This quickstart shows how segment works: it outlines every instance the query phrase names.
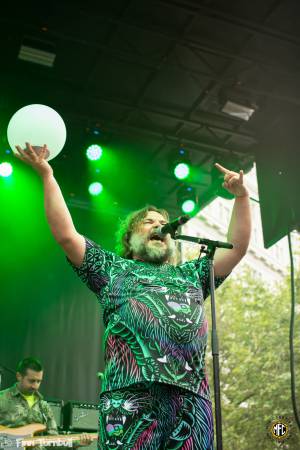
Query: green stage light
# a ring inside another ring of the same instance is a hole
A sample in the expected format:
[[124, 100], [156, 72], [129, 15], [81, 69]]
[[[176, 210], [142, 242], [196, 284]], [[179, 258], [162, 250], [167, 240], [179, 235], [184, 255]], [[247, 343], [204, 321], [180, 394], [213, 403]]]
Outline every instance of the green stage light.
[[101, 158], [103, 151], [100, 145], [94, 144], [93, 144], [89, 146], [86, 151], [87, 158], [92, 161], [98, 160]]
[[12, 172], [13, 172], [13, 168], [11, 164], [6, 162], [4, 162], [0, 164], [0, 176], [3, 177], [7, 177], [11, 176]]
[[181, 207], [183, 212], [186, 213], [190, 213], [194, 211], [196, 206], [196, 204], [194, 200], [186, 200], [182, 203]]
[[180, 163], [176, 165], [174, 169], [174, 173], [176, 177], [177, 178], [181, 180], [187, 178], [190, 172], [189, 165], [185, 163]]
[[97, 196], [98, 195], [103, 191], [103, 187], [101, 183], [99, 182], [94, 182], [90, 184], [88, 189], [89, 193], [93, 196]]
[[173, 173], [178, 180], [184, 180], [191, 176], [192, 166], [188, 153], [182, 143], [179, 148], [171, 151], [168, 157], [168, 164], [169, 168]]
[[194, 187], [190, 185], [183, 184], [178, 188], [177, 193], [177, 201], [178, 205], [184, 213], [191, 213], [196, 212], [197, 204], [198, 203], [197, 199], [197, 195], [196, 191]]

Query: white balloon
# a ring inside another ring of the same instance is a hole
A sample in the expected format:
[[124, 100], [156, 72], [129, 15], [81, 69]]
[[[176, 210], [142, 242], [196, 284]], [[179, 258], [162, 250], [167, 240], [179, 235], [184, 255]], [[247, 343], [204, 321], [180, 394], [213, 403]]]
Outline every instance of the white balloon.
[[12, 117], [9, 122], [7, 132], [7, 136], [9, 144], [12, 150], [17, 153], [15, 146], [19, 145], [22, 149], [26, 148], [25, 144], [26, 142], [30, 143], [37, 153], [46, 143], [49, 153], [46, 159], [50, 160], [57, 156], [64, 146], [66, 139], [66, 128], [63, 120], [59, 114], [53, 109], [45, 105], [39, 104], [32, 104], [19, 109]]

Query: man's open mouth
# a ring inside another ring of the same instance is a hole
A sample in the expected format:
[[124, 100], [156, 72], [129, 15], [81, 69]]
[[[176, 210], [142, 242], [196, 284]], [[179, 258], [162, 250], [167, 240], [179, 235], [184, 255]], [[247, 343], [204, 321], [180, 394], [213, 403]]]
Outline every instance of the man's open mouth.
[[153, 241], [157, 241], [164, 242], [164, 238], [157, 234], [154, 234], [150, 236], [149, 239], [149, 240]]

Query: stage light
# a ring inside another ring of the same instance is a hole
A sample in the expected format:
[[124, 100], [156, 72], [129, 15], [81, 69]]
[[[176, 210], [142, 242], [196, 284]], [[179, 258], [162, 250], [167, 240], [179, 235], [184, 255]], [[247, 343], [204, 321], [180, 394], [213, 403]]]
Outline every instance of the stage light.
[[51, 42], [30, 37], [25, 37], [21, 45], [18, 56], [18, 59], [26, 61], [48, 67], [53, 67], [56, 56], [54, 44]]
[[103, 150], [101, 146], [96, 144], [92, 144], [87, 148], [86, 153], [87, 158], [92, 161], [99, 160], [101, 157], [103, 153]]
[[12, 174], [13, 170], [13, 168], [11, 164], [6, 162], [4, 162], [0, 164], [0, 176], [3, 177], [8, 177]]
[[183, 145], [181, 145], [179, 149], [173, 150], [172, 151], [169, 156], [169, 166], [172, 171], [177, 179], [183, 180], [187, 178], [190, 174], [190, 163], [187, 152]]
[[252, 94], [242, 89], [238, 83], [236, 86], [230, 87], [222, 87], [219, 93], [219, 100], [222, 112], [233, 117], [241, 120], [248, 121], [258, 108], [256, 101]]
[[86, 135], [85, 142], [85, 146], [86, 150], [85, 151], [87, 159], [91, 161], [99, 161], [103, 155], [105, 150], [103, 146], [107, 138], [107, 133], [103, 132], [103, 130], [99, 123], [93, 123], [88, 125], [85, 129]]
[[99, 182], [94, 182], [90, 184], [88, 190], [90, 194], [90, 195], [94, 196], [98, 196], [103, 191], [103, 187], [101, 183]]
[[194, 200], [186, 200], [182, 203], [181, 207], [183, 212], [186, 213], [190, 213], [194, 211], [196, 206], [196, 204]]
[[181, 180], [187, 178], [190, 172], [190, 170], [188, 164], [181, 162], [176, 165], [174, 169], [174, 173], [176, 177], [177, 178]]
[[196, 211], [197, 207], [197, 196], [195, 188], [189, 185], [184, 184], [179, 187], [179, 188], [177, 192], [177, 202], [181, 209], [184, 213], [192, 213]]

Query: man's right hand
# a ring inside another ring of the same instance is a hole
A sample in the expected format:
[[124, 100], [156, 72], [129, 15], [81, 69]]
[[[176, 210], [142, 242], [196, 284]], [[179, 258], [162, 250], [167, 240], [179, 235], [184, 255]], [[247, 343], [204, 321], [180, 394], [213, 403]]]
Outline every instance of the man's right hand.
[[46, 145], [44, 145], [39, 153], [36, 152], [30, 144], [31, 143], [26, 143], [26, 149], [24, 150], [19, 146], [17, 144], [16, 148], [19, 154], [15, 153], [16, 157], [32, 167], [42, 178], [46, 177], [53, 174], [52, 168], [46, 160], [47, 156], [49, 152]]

